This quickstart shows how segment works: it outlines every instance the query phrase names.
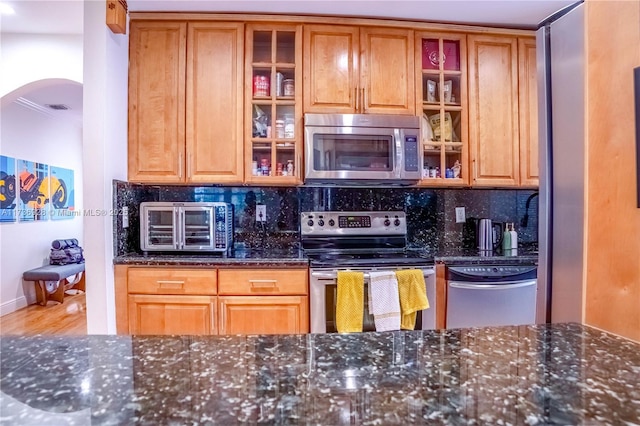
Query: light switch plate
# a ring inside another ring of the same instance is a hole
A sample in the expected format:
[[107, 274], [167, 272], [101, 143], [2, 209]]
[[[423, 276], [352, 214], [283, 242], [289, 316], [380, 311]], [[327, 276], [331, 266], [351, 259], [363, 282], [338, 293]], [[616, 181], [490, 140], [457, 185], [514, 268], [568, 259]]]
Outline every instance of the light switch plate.
[[456, 219], [456, 223], [464, 223], [466, 220], [465, 211], [465, 207], [456, 207], [455, 210]]
[[122, 209], [122, 224], [123, 228], [128, 228], [129, 226], [129, 213], [128, 208], [127, 206], [123, 206]]
[[265, 222], [266, 220], [266, 205], [256, 205], [256, 221], [259, 222]]

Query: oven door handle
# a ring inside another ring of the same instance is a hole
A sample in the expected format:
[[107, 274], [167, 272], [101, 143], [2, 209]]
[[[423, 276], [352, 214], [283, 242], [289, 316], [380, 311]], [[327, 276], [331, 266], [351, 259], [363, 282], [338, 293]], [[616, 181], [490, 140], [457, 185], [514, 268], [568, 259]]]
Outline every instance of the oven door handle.
[[[337, 272], [312, 272], [310, 276], [314, 278], [327, 279], [337, 279]], [[435, 270], [431, 269], [424, 269], [423, 272], [424, 277], [427, 277], [435, 274]], [[364, 279], [369, 279], [369, 275], [368, 273], [364, 273]]]

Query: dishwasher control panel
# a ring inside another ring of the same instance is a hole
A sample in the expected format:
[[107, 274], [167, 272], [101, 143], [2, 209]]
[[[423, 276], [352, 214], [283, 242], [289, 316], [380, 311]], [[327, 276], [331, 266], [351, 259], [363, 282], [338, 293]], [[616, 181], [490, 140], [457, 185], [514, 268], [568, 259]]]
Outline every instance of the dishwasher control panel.
[[449, 266], [447, 269], [447, 280], [460, 279], [484, 281], [496, 279], [535, 279], [537, 276], [537, 266], [533, 265], [466, 265], [462, 266]]

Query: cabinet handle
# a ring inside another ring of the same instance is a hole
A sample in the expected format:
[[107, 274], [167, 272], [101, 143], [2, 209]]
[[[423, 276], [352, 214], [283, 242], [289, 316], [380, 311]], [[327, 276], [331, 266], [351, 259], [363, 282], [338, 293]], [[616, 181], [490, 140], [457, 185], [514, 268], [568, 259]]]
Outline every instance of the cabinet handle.
[[192, 155], [193, 154], [189, 153], [187, 159], [187, 178], [190, 178], [192, 175]]
[[183, 176], [183, 155], [184, 154], [180, 153], [178, 155], [178, 167], [179, 165], [178, 173], [180, 178], [184, 177]]
[[473, 178], [475, 182], [477, 179], [477, 172], [476, 161], [474, 158], [473, 163]]
[[363, 88], [361, 89], [362, 97], [362, 102], [361, 111], [359, 112], [364, 113], [365, 111], [367, 106], [366, 103], [366, 96], [365, 89]]
[[255, 279], [257, 280], [249, 280], [249, 284], [250, 283], [252, 288], [275, 288], [277, 285], [277, 280], [261, 280]]
[[356, 113], [359, 112], [359, 96], [358, 89], [356, 88], [354, 88], [355, 106], [355, 111]]
[[211, 319], [210, 330], [210, 334], [218, 334], [216, 328], [216, 305], [213, 301], [211, 304], [210, 302], [211, 312]]
[[182, 281], [174, 280], [158, 280], [157, 282], [160, 288], [171, 288], [175, 289], [179, 288], [183, 288], [185, 281], [181, 280]]

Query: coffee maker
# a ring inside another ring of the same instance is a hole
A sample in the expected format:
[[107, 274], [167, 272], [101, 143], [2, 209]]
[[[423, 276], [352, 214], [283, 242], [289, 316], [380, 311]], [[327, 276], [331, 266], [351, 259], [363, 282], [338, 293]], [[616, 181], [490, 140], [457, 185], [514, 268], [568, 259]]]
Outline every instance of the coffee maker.
[[502, 238], [504, 231], [504, 223], [500, 222], [495, 222], [488, 218], [468, 218], [463, 227], [463, 247], [467, 249], [477, 249], [481, 255], [487, 255], [494, 254], [501, 246]]

